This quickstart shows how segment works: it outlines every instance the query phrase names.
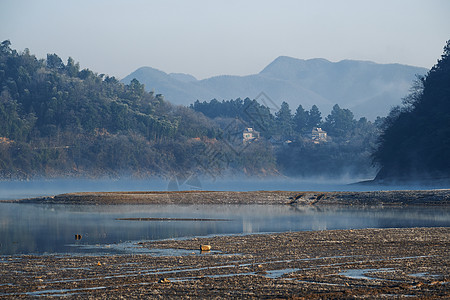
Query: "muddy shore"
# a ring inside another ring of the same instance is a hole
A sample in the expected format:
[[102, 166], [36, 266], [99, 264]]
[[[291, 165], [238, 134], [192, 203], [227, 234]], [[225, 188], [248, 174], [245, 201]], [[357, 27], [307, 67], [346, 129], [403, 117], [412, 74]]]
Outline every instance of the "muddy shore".
[[[166, 299], [318, 299], [389, 298], [450, 299], [450, 228], [394, 228], [383, 229], [336, 230], [224, 236], [146, 242], [134, 245], [140, 249], [163, 249], [164, 256], [148, 254], [98, 255], [24, 255], [0, 256], [0, 297], [5, 299], [49, 297], [76, 299], [96, 298], [127, 299], [157, 298]], [[205, 191], [183, 192], [145, 192], [79, 193], [20, 200], [21, 203], [98, 204], [207, 204], [320, 205], [408, 206], [434, 205], [438, 209], [449, 209], [450, 190], [428, 191], [338, 192], [209, 192]], [[201, 245], [211, 245], [211, 251], [200, 252]]]
[[[450, 228], [411, 228], [407, 229], [375, 229], [298, 232], [265, 235], [229, 236], [183, 240], [171, 240], [142, 243], [136, 246], [161, 249], [187, 249], [186, 254], [173, 256], [129, 255], [89, 256], [51, 255], [33, 256], [29, 255], [0, 257], [0, 298], [66, 297], [70, 299], [103, 298], [117, 299], [121, 298], [220, 299], [330, 299], [367, 298], [371, 299], [407, 297], [425, 299], [448, 299], [450, 295]], [[212, 252], [199, 252], [200, 246], [206, 244], [212, 246]]]
[[400, 206], [411, 205], [431, 205], [446, 206], [450, 205], [450, 188], [441, 190], [427, 190], [383, 191], [361, 192], [329, 192], [261, 191], [241, 192], [219, 191], [192, 191], [170, 192], [96, 192], [61, 194], [56, 196], [17, 200], [11, 202], [30, 203], [57, 204], [169, 204], [246, 204], [279, 205], [289, 204], [294, 205], [367, 205], [371, 206], [388, 205]]

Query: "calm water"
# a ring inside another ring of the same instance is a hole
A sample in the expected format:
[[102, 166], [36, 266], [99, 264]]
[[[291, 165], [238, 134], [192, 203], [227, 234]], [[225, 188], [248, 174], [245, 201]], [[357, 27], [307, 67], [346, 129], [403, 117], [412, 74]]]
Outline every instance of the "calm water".
[[[36, 253], [118, 253], [138, 251], [133, 244], [138, 241], [224, 234], [234, 234], [356, 228], [375, 228], [429, 226], [450, 226], [450, 209], [418, 208], [354, 209], [331, 209], [319, 210], [313, 209], [299, 210], [289, 206], [257, 206], [253, 205], [239, 206], [216, 205], [212, 206], [204, 205], [179, 206], [171, 205], [147, 205], [93, 206], [14, 204], [0, 202], [0, 254]], [[279, 179], [252, 180], [243, 178], [226, 180], [209, 178], [184, 180], [174, 178], [170, 180], [154, 179], [148, 180], [70, 180], [0, 181], [0, 200], [15, 199], [53, 195], [70, 192], [94, 191], [185, 190], [201, 189], [206, 190], [238, 191], [269, 190], [363, 191], [368, 190], [421, 189], [417, 186], [399, 186], [393, 187], [348, 185], [358, 180], [350, 179], [333, 181], [318, 179], [311, 180]], [[227, 219], [222, 221], [137, 221], [116, 220], [119, 218], [142, 218]], [[81, 240], [75, 240], [75, 234], [82, 235]]]
[[282, 178], [261, 179], [259, 180], [244, 178], [224, 179], [205, 177], [207, 178], [193, 178], [182, 180], [175, 178], [165, 180], [159, 179], [133, 180], [129, 179], [113, 180], [109, 179], [99, 180], [66, 179], [52, 180], [14, 181], [0, 181], [0, 200], [17, 199], [53, 195], [57, 194], [74, 192], [117, 191], [156, 191], [179, 190], [200, 190], [233, 191], [276, 190], [299, 191], [363, 191], [386, 190], [413, 189], [450, 188], [449, 186], [429, 186], [425, 187], [408, 185], [400, 186], [382, 186], [352, 185], [350, 184], [365, 179], [361, 178], [350, 178], [338, 180], [334, 180], [319, 178], [306, 180], [302, 179]]
[[[227, 205], [119, 205], [109, 206], [47, 205], [0, 203], [0, 254], [39, 253], [127, 253], [140, 250], [132, 245], [137, 241], [225, 234], [236, 234], [355, 228], [370, 228], [450, 226], [450, 210], [439, 208], [403, 208], [353, 209], [349, 208], [331, 209], [317, 209], [313, 208], [299, 209], [289, 206]], [[138, 221], [116, 220], [120, 218], [172, 218], [195, 219], [226, 219], [219, 221]], [[81, 234], [82, 240], [75, 240], [75, 234]]]

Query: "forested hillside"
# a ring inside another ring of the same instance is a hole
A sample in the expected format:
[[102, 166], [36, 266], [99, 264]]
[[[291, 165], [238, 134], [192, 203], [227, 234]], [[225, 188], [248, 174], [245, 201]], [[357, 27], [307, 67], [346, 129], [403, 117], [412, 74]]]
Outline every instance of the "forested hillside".
[[[20, 53], [13, 49], [9, 41], [3, 41], [0, 51], [0, 179], [29, 178], [40, 176], [52, 177], [71, 176], [109, 177], [128, 176], [160, 176], [184, 179], [195, 174], [214, 176], [221, 174], [242, 174], [264, 176], [278, 174], [293, 176], [314, 176], [337, 177], [345, 175], [369, 178], [377, 171], [372, 167], [370, 155], [374, 148], [382, 118], [372, 122], [364, 118], [355, 119], [353, 112], [336, 104], [329, 115], [324, 117], [316, 104], [308, 108], [298, 105], [293, 112], [288, 103], [284, 102], [269, 107], [249, 98], [224, 101], [195, 102], [189, 107], [173, 106], [160, 95], [145, 91], [144, 85], [135, 79], [126, 85], [114, 78], [103, 74], [97, 74], [87, 69], [80, 70], [79, 64], [70, 58], [65, 62], [56, 54], [48, 54], [46, 59], [38, 59], [26, 49]], [[328, 133], [325, 139], [315, 139], [311, 131], [318, 126]], [[243, 135], [245, 128], [254, 128], [256, 137], [246, 142]], [[185, 80], [193, 79], [179, 74]]]
[[[315, 104], [308, 110], [299, 105], [294, 113], [287, 102], [282, 102], [278, 110], [274, 111], [256, 101], [247, 98], [234, 100], [220, 101], [214, 99], [208, 102], [202, 102], [196, 101], [191, 108], [211, 118], [225, 131], [229, 131], [233, 120], [239, 120], [240, 130], [247, 126], [253, 127], [264, 139], [268, 140], [275, 153], [278, 168], [283, 174], [291, 176], [312, 176], [335, 177], [345, 176], [370, 178], [375, 175], [376, 170], [372, 165], [371, 154], [375, 148], [383, 118], [377, 118], [373, 123], [363, 117], [357, 120], [349, 109], [344, 109], [336, 104], [329, 115], [323, 119], [319, 109]], [[314, 140], [312, 136], [312, 130], [317, 127], [322, 128], [328, 135], [325, 139]]]
[[87, 69], [80, 70], [79, 64], [70, 57], [65, 64], [57, 54], [48, 54], [46, 59], [38, 59], [27, 49], [21, 53], [11, 48], [10, 41], [3, 41], [0, 47], [0, 178], [28, 178], [34, 176], [114, 176], [129, 175], [140, 176], [181, 174], [206, 170], [214, 174], [232, 166], [236, 171], [261, 172], [272, 172], [275, 166], [269, 152], [265, 151], [268, 157], [255, 170], [253, 165], [246, 166], [247, 160], [241, 158], [253, 149], [247, 149], [238, 160], [232, 150], [225, 152], [228, 160], [214, 161], [211, 166], [210, 149], [223, 148], [217, 138], [219, 127], [202, 115], [184, 107], [176, 107], [163, 100], [162, 96], [146, 92], [143, 85], [136, 80], [127, 85], [120, 83], [116, 78], [95, 73]]
[[404, 100], [403, 106], [393, 109], [387, 119], [383, 133], [380, 139], [380, 144], [374, 155], [375, 161], [381, 165], [381, 169], [377, 176], [377, 180], [384, 180], [388, 181], [397, 180], [450, 179], [450, 39], [444, 48], [444, 53], [436, 65], [429, 71], [427, 75], [418, 79], [413, 87], [412, 91]]

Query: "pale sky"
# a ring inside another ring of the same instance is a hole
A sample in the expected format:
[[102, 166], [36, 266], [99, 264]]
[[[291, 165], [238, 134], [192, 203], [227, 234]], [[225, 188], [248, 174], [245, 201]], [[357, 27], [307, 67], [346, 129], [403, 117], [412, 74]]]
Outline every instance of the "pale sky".
[[200, 79], [218, 75], [245, 75], [257, 73], [277, 57], [283, 55], [302, 59], [323, 58], [333, 61], [347, 59], [368, 60], [380, 63], [398, 63], [431, 68], [440, 56], [446, 41], [450, 39], [450, 0], [281, 0], [275, 1], [253, 0], [228, 0], [224, 1], [204, 0], [163, 0], [159, 1], [139, 0], [0, 0], [0, 41], [9, 39], [14, 49], [21, 51], [27, 48], [39, 58], [45, 58], [47, 53], [56, 53], [65, 61], [70, 56], [84, 68], [122, 78], [141, 66], [150, 66], [168, 73], [175, 72], [191, 74]]

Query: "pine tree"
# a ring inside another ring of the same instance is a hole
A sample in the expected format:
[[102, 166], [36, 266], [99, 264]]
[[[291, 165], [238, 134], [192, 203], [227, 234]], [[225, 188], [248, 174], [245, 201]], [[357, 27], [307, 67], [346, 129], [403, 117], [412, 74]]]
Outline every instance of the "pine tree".
[[337, 103], [333, 108], [330, 114], [326, 117], [326, 121], [323, 125], [324, 129], [332, 136], [340, 137], [344, 136], [352, 130], [356, 122], [353, 114], [349, 109], [341, 109]]
[[301, 106], [303, 105], [299, 105], [293, 118], [294, 128], [296, 132], [301, 133], [307, 129], [309, 114], [309, 112], [304, 110], [305, 109]]
[[310, 130], [314, 127], [320, 127], [322, 122], [322, 120], [321, 113], [316, 105], [313, 105], [309, 112], [309, 115], [307, 129]]
[[374, 162], [379, 164], [381, 168], [377, 176], [378, 179], [396, 178], [409, 180], [416, 177], [420, 179], [429, 178], [450, 178], [450, 48], [450, 39], [444, 48], [444, 52], [441, 58], [422, 80], [422, 88], [414, 88], [413, 95], [406, 96], [405, 106], [391, 111], [384, 126], [384, 131], [380, 138], [379, 146], [374, 153]]
[[292, 114], [288, 103], [284, 102], [283, 102], [278, 112], [275, 113], [276, 118], [275, 118], [278, 129], [278, 131], [283, 137], [287, 138], [291, 136], [292, 134], [293, 129], [293, 125]]

